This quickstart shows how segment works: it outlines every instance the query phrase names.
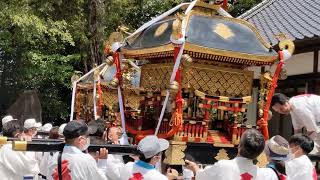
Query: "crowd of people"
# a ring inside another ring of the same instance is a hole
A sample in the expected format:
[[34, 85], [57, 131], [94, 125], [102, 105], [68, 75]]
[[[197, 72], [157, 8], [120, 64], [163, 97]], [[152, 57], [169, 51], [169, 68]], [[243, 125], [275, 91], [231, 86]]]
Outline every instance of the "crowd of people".
[[[318, 126], [318, 110], [316, 106], [320, 103], [320, 97], [313, 95], [307, 95], [295, 97], [289, 99], [282, 94], [275, 94], [271, 106], [277, 112], [285, 114], [291, 114], [295, 133], [288, 141], [284, 138], [278, 135], [272, 137], [266, 141], [261, 133], [255, 129], [248, 129], [242, 134], [238, 148], [238, 156], [231, 160], [221, 160], [212, 165], [202, 168], [190, 158], [186, 158], [185, 163], [180, 174], [176, 169], [160, 167], [163, 153], [169, 146], [169, 142], [152, 135], [144, 137], [137, 145], [138, 154], [132, 155], [109, 154], [105, 147], [96, 152], [88, 152], [89, 144], [122, 144], [120, 128], [114, 127], [107, 127], [104, 121], [100, 120], [91, 121], [88, 125], [82, 120], [71, 121], [54, 128], [50, 123], [43, 126], [34, 119], [25, 120], [22, 128], [19, 121], [11, 116], [5, 116], [2, 120], [2, 136], [22, 139], [26, 141], [31, 141], [35, 138], [41, 138], [58, 139], [65, 142], [62, 152], [30, 152], [14, 151], [10, 143], [5, 144], [0, 147], [0, 178], [6, 180], [32, 179], [65, 180], [159, 180], [176, 180], [180, 179], [189, 180], [209, 180], [213, 179], [224, 180], [317, 180], [317, 174], [314, 165], [306, 155], [318, 152], [317, 138], [319, 133]], [[269, 163], [266, 167], [257, 167], [257, 158], [261, 153], [265, 153]], [[39, 131], [49, 133], [46, 135], [40, 134]], [[303, 134], [302, 128], [306, 128], [306, 133]]]

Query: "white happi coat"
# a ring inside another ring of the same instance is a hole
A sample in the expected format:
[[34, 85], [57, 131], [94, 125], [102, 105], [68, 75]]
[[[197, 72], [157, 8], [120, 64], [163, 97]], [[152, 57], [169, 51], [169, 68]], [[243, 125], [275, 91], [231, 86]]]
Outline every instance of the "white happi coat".
[[197, 171], [196, 174], [196, 180], [213, 180], [211, 179], [220, 180], [276, 180], [278, 179], [275, 173], [271, 169], [263, 168], [259, 169], [256, 165], [254, 165], [252, 160], [245, 158], [241, 157], [237, 157], [231, 160], [221, 160], [216, 163], [212, 166], [207, 167], [203, 170]]
[[168, 178], [155, 169], [155, 167], [149, 164], [139, 160], [136, 162], [130, 162], [126, 164], [124, 168], [123, 167], [120, 174], [121, 176], [120, 180], [168, 180]]
[[291, 109], [290, 113], [294, 129], [300, 129], [304, 127], [310, 132], [315, 132], [310, 136], [314, 141], [315, 145], [313, 151], [309, 154], [320, 154], [320, 126], [319, 128], [320, 122], [320, 96], [311, 94], [304, 94], [302, 95], [295, 96], [291, 98], [290, 97], [289, 103], [292, 107], [292, 111]]
[[37, 160], [26, 155], [25, 152], [16, 151], [12, 150], [12, 144], [4, 144], [0, 149], [0, 179], [7, 180], [22, 180], [24, 176], [33, 176], [36, 180], [39, 172], [39, 167], [37, 163]]
[[120, 178], [120, 172], [122, 168], [124, 168], [125, 165], [123, 161], [123, 157], [120, 155], [109, 154], [108, 156], [107, 163], [106, 174], [109, 180], [119, 180]]
[[289, 180], [317, 180], [317, 176], [316, 171], [312, 163], [309, 158], [305, 155], [302, 156], [294, 159], [285, 163], [287, 178]]
[[[68, 162], [68, 166], [72, 180], [107, 180], [107, 178], [105, 174], [107, 161], [106, 159], [96, 161], [91, 155], [83, 153], [81, 150], [74, 146], [72, 146], [66, 145], [63, 150], [62, 157], [62, 161], [67, 160]], [[52, 159], [49, 163], [49, 174], [52, 176], [47, 177], [49, 180], [53, 179], [52, 175], [54, 174], [54, 171], [57, 167], [58, 161], [58, 157], [59, 153], [55, 153], [53, 158]]]

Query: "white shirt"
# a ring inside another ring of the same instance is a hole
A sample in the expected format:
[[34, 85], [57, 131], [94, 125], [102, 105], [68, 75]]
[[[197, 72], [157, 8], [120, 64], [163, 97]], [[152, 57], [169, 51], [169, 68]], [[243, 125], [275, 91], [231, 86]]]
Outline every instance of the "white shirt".
[[245, 158], [241, 157], [237, 157], [231, 160], [221, 160], [216, 163], [212, 166], [207, 167], [203, 170], [196, 172], [196, 180], [213, 180], [211, 179], [220, 180], [276, 180], [278, 179], [275, 173], [270, 169], [270, 170], [263, 168], [261, 170], [255, 165], [254, 165], [252, 160]]
[[39, 171], [39, 167], [36, 160], [31, 158], [24, 153], [25, 152], [17, 151], [13, 151], [12, 148], [12, 144], [4, 144], [0, 149], [0, 178], [4, 180], [22, 180], [24, 175], [25, 176], [34, 176], [34, 179], [38, 179], [37, 178]]
[[131, 180], [131, 177], [133, 180], [135, 176], [136, 177], [135, 179], [143, 178], [143, 180], [168, 180], [168, 178], [155, 169], [152, 165], [149, 164], [139, 160], [140, 161], [135, 162], [131, 162], [127, 163], [123, 169], [121, 171], [121, 176], [120, 180]]
[[318, 124], [320, 121], [320, 96], [309, 94], [303, 94], [305, 95], [301, 95], [290, 98], [289, 103], [291, 106], [292, 104], [292, 109], [290, 112], [294, 129], [300, 129], [304, 127], [309, 131], [314, 131], [318, 133], [320, 133], [320, 128], [319, 130]]
[[124, 164], [122, 156], [120, 155], [109, 154], [108, 156], [107, 163], [106, 174], [109, 180], [119, 180], [120, 178], [120, 172], [123, 167], [124, 169], [125, 164]]
[[49, 168], [48, 170], [49, 162], [53, 161], [52, 160], [53, 156], [53, 154], [49, 154], [52, 152], [44, 152], [39, 164], [40, 169], [40, 173], [45, 176], [47, 177], [52, 176], [49, 173]]
[[[63, 150], [62, 157], [62, 161], [67, 159], [68, 163], [68, 167], [70, 170], [70, 175], [73, 180], [107, 180], [107, 177], [105, 176], [107, 160], [98, 160], [98, 164], [95, 160], [91, 155], [81, 152], [81, 150], [74, 146], [65, 146]], [[49, 180], [54, 178], [52, 176], [54, 171], [57, 167], [58, 157], [59, 153], [55, 153], [53, 159], [52, 157], [52, 161], [49, 162], [49, 169], [51, 176], [47, 177]]]
[[309, 158], [305, 155], [302, 156], [294, 159], [285, 163], [287, 178], [289, 180], [317, 180], [317, 178], [314, 166], [313, 165]]

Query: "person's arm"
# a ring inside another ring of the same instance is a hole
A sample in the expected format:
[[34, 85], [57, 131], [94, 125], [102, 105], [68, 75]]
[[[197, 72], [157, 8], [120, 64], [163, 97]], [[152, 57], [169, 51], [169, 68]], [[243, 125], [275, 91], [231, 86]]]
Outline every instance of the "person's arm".
[[194, 174], [195, 176], [197, 172], [197, 171], [201, 170], [200, 169], [198, 165], [194, 162], [187, 160], [185, 160], [186, 166], [186, 168], [190, 169]]
[[107, 167], [106, 172], [108, 178], [115, 179], [120, 179], [120, 172], [123, 167], [124, 169], [124, 163], [116, 158], [118, 158], [118, 157], [114, 155], [108, 155], [107, 163]]
[[38, 164], [36, 160], [26, 155], [22, 152], [14, 151], [10, 148], [12, 147], [5, 146], [7, 147], [2, 147], [0, 154], [1, 161], [2, 161], [4, 165], [14, 173], [19, 174], [25, 174], [25, 175], [29, 174], [38, 175], [39, 171], [40, 172]]
[[107, 168], [107, 162], [108, 152], [106, 148], [100, 148], [100, 151], [95, 153], [98, 158], [97, 164], [98, 170], [100, 175], [104, 177], [103, 178], [107, 179], [105, 175]]

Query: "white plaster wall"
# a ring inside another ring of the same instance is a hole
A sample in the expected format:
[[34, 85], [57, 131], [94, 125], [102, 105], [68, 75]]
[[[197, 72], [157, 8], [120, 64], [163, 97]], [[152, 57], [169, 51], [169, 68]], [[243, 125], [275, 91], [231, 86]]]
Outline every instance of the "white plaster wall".
[[[305, 74], [314, 72], [313, 71], [313, 52], [307, 52], [309, 53], [304, 53], [295, 55], [293, 56], [288, 60], [286, 62], [284, 67], [287, 71], [288, 76], [293, 75]], [[248, 70], [250, 70], [254, 71], [254, 78], [257, 79], [258, 79], [260, 75], [261, 69], [260, 67], [249, 67]], [[270, 70], [272, 73], [273, 74], [276, 67], [276, 64], [272, 66], [266, 66], [266, 71]], [[318, 66], [318, 69], [320, 69], [320, 62]]]

